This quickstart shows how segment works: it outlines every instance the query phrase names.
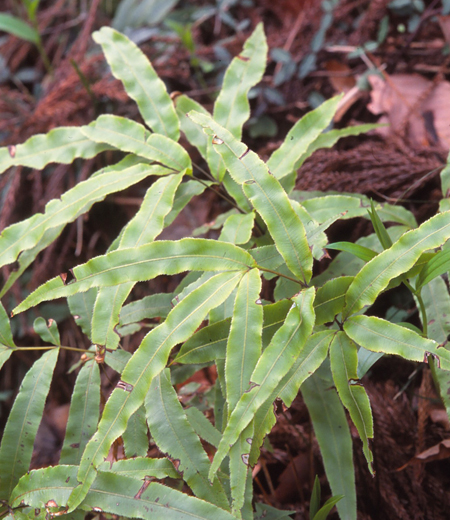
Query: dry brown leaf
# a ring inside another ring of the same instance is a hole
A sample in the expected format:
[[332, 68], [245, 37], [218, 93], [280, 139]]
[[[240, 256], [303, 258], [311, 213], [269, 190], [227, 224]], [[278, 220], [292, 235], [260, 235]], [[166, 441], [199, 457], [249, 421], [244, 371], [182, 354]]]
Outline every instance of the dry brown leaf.
[[450, 457], [450, 439], [445, 439], [434, 446], [422, 452], [414, 457], [407, 463], [401, 467], [396, 470], [400, 471], [408, 466], [420, 463], [430, 462], [432, 461], [445, 459]]
[[412, 144], [421, 148], [434, 145], [450, 150], [450, 83], [443, 81], [434, 86], [432, 82], [417, 74], [398, 74], [384, 78], [374, 75], [369, 77], [369, 81], [372, 87], [371, 98], [368, 108], [373, 114], [385, 114], [378, 122], [382, 123], [387, 122], [391, 126], [378, 129], [379, 133], [385, 136], [395, 134], [407, 137]]

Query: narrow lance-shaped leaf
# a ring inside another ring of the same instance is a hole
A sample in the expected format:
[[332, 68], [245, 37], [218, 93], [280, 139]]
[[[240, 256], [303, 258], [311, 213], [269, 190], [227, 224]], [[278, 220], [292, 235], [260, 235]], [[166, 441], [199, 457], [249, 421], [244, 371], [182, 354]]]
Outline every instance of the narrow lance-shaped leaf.
[[259, 295], [261, 288], [260, 272], [254, 268], [243, 277], [237, 292], [226, 351], [225, 366], [226, 392], [229, 414], [233, 410], [241, 397], [248, 389], [250, 385], [250, 378], [261, 354], [262, 342], [263, 308], [259, 301]]
[[[145, 520], [154, 520], [159, 517], [168, 520], [223, 520], [236, 520], [230, 513], [209, 503], [160, 484], [106, 471], [101, 471], [80, 508], [86, 511], [100, 511], [130, 518], [141, 518]], [[17, 508], [22, 502], [36, 509], [40, 508], [44, 509], [46, 504], [52, 499], [57, 505], [56, 512], [65, 504], [76, 483], [77, 466], [56, 466], [33, 471], [23, 477], [14, 491], [12, 505]]]
[[[214, 120], [232, 133], [235, 138], [240, 139], [242, 134], [242, 126], [248, 119], [250, 115], [250, 107], [248, 97], [249, 90], [261, 80], [266, 66], [267, 52], [267, 44], [262, 23], [260, 23], [245, 43], [242, 52], [232, 60], [225, 73], [222, 88], [215, 102], [213, 114]], [[208, 141], [208, 162], [213, 176], [222, 182], [225, 171], [222, 159], [218, 156]]]
[[216, 150], [223, 158], [226, 165], [235, 181], [242, 185], [244, 192], [265, 222], [278, 250], [285, 260], [290, 270], [303, 281], [307, 283], [311, 277], [313, 258], [307, 242], [304, 226], [293, 208], [287, 195], [277, 179], [269, 173], [267, 167], [260, 158], [245, 145], [232, 136], [232, 134], [205, 115], [193, 112], [189, 114], [193, 120], [207, 129], [213, 134], [213, 144]]
[[401, 326], [373, 316], [364, 316], [360, 315], [351, 317], [345, 322], [344, 327], [345, 331], [351, 339], [368, 350], [376, 352], [382, 352], [388, 354], [394, 354], [413, 361], [423, 362], [427, 360], [427, 355], [432, 355], [436, 360], [439, 367], [446, 370], [450, 370], [450, 352], [444, 348], [439, 348], [439, 344], [432, 340], [424, 338], [411, 330]]
[[208, 141], [207, 137], [201, 129], [186, 116], [192, 110], [203, 113], [208, 114], [205, 108], [196, 101], [185, 95], [177, 95], [174, 99], [175, 108], [180, 121], [180, 126], [182, 131], [190, 143], [197, 148], [200, 153], [205, 160], [207, 159], [207, 145]]
[[65, 285], [61, 277], [55, 277], [37, 289], [18, 306], [13, 310], [14, 314], [25, 311], [41, 302], [71, 295], [81, 291], [85, 291], [93, 287], [105, 287], [133, 281], [137, 282], [151, 279], [161, 274], [175, 274], [187, 271], [233, 271], [246, 270], [254, 266], [254, 260], [245, 250], [228, 243], [205, 239], [195, 239], [187, 238], [176, 241], [157, 241], [147, 245], [136, 248], [129, 248], [112, 252], [95, 258], [73, 269], [74, 282]]
[[163, 82], [158, 76], [149, 61], [136, 45], [130, 41], [127, 37], [108, 27], [103, 27], [93, 34], [94, 41], [102, 46], [103, 51], [114, 76], [121, 80], [129, 96], [136, 101], [140, 112], [147, 125], [155, 131], [177, 141], [179, 137], [179, 121], [172, 102]]
[[0, 369], [10, 356], [14, 349], [16, 348], [13, 339], [10, 324], [9, 318], [3, 306], [0, 301]]
[[215, 447], [217, 447], [220, 441], [221, 435], [218, 429], [214, 426], [212, 424], [199, 409], [194, 406], [192, 406], [184, 410], [184, 411], [189, 422], [192, 427], [199, 437]]
[[168, 477], [170, 478], [177, 479], [180, 477], [173, 464], [168, 458], [161, 458], [137, 457], [130, 459], [123, 459], [113, 462], [105, 461], [99, 465], [99, 471], [107, 471], [141, 480], [143, 480], [147, 477], [154, 477], [160, 479]]
[[369, 466], [369, 470], [373, 475], [373, 456], [369, 446], [369, 442], [373, 437], [373, 421], [369, 399], [365, 390], [358, 378], [357, 372], [358, 362], [358, 354], [356, 345], [351, 341], [345, 333], [339, 331], [335, 335], [330, 347], [330, 360], [333, 379], [340, 398], [342, 402], [349, 412], [351, 418], [357, 429], [363, 444], [363, 451]]
[[172, 307], [171, 302], [174, 296], [172, 293], [157, 293], [132, 302], [122, 307], [120, 314], [120, 319], [119, 323], [121, 326], [141, 321], [145, 319], [149, 319], [157, 317], [166, 318]]
[[0, 13], [0, 30], [7, 32], [16, 36], [31, 43], [38, 44], [40, 37], [38, 31], [20, 18], [11, 15], [7, 13]]
[[[153, 241], [163, 228], [165, 218], [171, 209], [175, 192], [182, 179], [183, 173], [158, 179], [148, 190], [139, 210], [122, 232], [118, 249], [141, 246]], [[120, 338], [115, 329], [119, 321], [119, 314], [123, 304], [134, 286], [134, 281], [123, 284], [101, 288], [98, 294], [92, 314], [92, 339], [93, 343], [111, 348], [116, 348]]]
[[67, 423], [64, 443], [61, 451], [60, 464], [79, 464], [81, 457], [86, 445], [96, 430], [99, 418], [100, 408], [100, 378], [99, 367], [97, 363], [92, 361], [83, 365], [78, 375], [72, 395], [68, 421]]
[[450, 250], [441, 250], [433, 257], [426, 263], [420, 272], [418, 277], [416, 281], [416, 291], [419, 290], [435, 278], [440, 276], [450, 271]]
[[262, 354], [251, 377], [251, 386], [242, 396], [236, 407], [232, 412], [220, 444], [213, 461], [209, 475], [211, 479], [232, 445], [236, 442], [240, 434], [253, 418], [259, 407], [269, 398], [281, 379], [287, 374], [304, 347], [306, 340], [311, 333], [314, 325], [314, 317], [313, 304], [315, 293], [314, 287], [303, 291], [297, 296], [293, 298], [293, 305], [283, 325], [275, 334], [270, 344]]
[[95, 143], [85, 136], [79, 127], [60, 127], [52, 130], [46, 134], [38, 134], [28, 139], [25, 143], [13, 146], [5, 147], [0, 148], [0, 173], [13, 166], [24, 166], [36, 169], [43, 169], [48, 163], [56, 163], [69, 164], [73, 162], [75, 158], [81, 158], [88, 159], [95, 156], [102, 151], [110, 149], [108, 145]]
[[77, 478], [81, 484], [74, 490], [69, 503], [71, 510], [75, 509], [84, 498], [95, 477], [96, 468], [107, 454], [113, 441], [123, 433], [128, 418], [143, 403], [153, 378], [161, 372], [166, 365], [170, 352], [174, 345], [184, 341], [196, 330], [210, 310], [225, 300], [239, 282], [242, 273], [226, 273], [216, 275], [181, 301], [171, 312], [164, 323], [152, 330], [144, 339], [122, 373], [122, 378], [108, 400], [97, 432], [87, 446], [81, 462]]
[[368, 210], [368, 213], [372, 222], [375, 231], [384, 249], [389, 249], [392, 245], [392, 241], [374, 206], [373, 200], [371, 200], [371, 210]]
[[107, 114], [100, 117], [88, 125], [81, 127], [82, 133], [92, 141], [99, 143], [105, 143], [111, 146], [137, 155], [145, 158], [151, 161], [156, 161], [174, 170], [179, 171], [187, 169], [191, 172], [192, 168], [191, 162], [188, 154], [184, 148], [175, 141], [163, 135], [154, 133], [152, 134], [142, 125], [127, 118]]
[[153, 379], [152, 383], [145, 399], [146, 416], [152, 437], [161, 451], [168, 453], [171, 458], [179, 461], [179, 470], [182, 474], [185, 481], [196, 496], [225, 509], [230, 508], [224, 490], [217, 478], [211, 487], [207, 477], [210, 463], [207, 455], [202, 446], [200, 439], [190, 425], [182, 408], [177, 395], [170, 381], [170, 376], [167, 369]]
[[37, 360], [25, 376], [7, 421], [0, 448], [0, 473], [2, 477], [0, 483], [0, 499], [8, 500], [13, 489], [21, 476], [28, 471], [31, 460], [34, 440], [41, 420], [47, 395], [50, 385], [59, 350], [55, 348], [46, 353]]
[[251, 469], [249, 462], [250, 452], [253, 440], [254, 428], [253, 420], [241, 433], [236, 443], [230, 449], [229, 457], [230, 477], [230, 485], [232, 501], [232, 513], [238, 518], [242, 518], [242, 512], [246, 499], [248, 479], [249, 473], [251, 476]]
[[328, 249], [348, 252], [356, 256], [365, 262], [367, 262], [374, 258], [378, 253], [374, 251], [359, 244], [352, 243], [350, 242], [342, 241], [329, 244], [325, 247]]
[[439, 214], [425, 222], [417, 229], [407, 232], [388, 249], [381, 253], [365, 265], [355, 277], [347, 292], [346, 303], [343, 313], [344, 319], [360, 310], [365, 306], [372, 304], [380, 293], [389, 283], [395, 277], [407, 272], [415, 263], [424, 251], [438, 247], [450, 237], [450, 212]]
[[149, 447], [149, 443], [147, 435], [147, 424], [145, 418], [145, 411], [143, 406], [142, 406], [136, 410], [128, 420], [126, 429], [123, 433], [122, 436], [126, 458], [140, 457], [144, 457], [147, 453]]
[[356, 520], [357, 516], [355, 478], [353, 460], [352, 440], [344, 409], [335, 390], [329, 367], [329, 363], [325, 361], [321, 368], [306, 380], [301, 389], [302, 395], [309, 412], [322, 457], [326, 473], [333, 495], [344, 495], [344, 497], [337, 505], [340, 517], [350, 520]]
[[281, 179], [295, 169], [295, 165], [299, 159], [316, 139], [329, 125], [332, 120], [342, 96], [337, 96], [323, 103], [317, 108], [304, 116], [291, 128], [282, 144], [271, 156], [267, 164], [270, 170], [277, 179]]
[[54, 199], [46, 205], [44, 214], [39, 213], [21, 222], [11, 225], [0, 234], [0, 265], [5, 265], [14, 262], [21, 252], [35, 247], [41, 240], [45, 240], [45, 234], [53, 228], [59, 228], [58, 235], [62, 230], [64, 225], [75, 220], [79, 216], [88, 211], [94, 203], [102, 200], [109, 194], [123, 190], [151, 175], [160, 175], [168, 170], [159, 166], [150, 166], [143, 163], [124, 171], [119, 175], [114, 171], [105, 173], [81, 182], [62, 195], [60, 199]]

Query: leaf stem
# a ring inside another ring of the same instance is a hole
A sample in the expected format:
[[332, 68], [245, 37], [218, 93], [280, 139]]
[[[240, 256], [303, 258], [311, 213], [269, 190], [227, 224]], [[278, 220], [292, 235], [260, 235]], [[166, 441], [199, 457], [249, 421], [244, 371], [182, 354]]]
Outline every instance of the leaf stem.
[[256, 265], [256, 269], [257, 268], [262, 271], [277, 275], [278, 276], [285, 278], [302, 286], [302, 287], [306, 287], [308, 286], [301, 281], [292, 277], [283, 274], [271, 269], [262, 267], [263, 266]]
[[12, 350], [16, 351], [25, 350], [23, 351], [32, 350], [50, 350], [58, 348], [65, 350], [73, 351], [78, 352], [89, 352], [93, 353], [93, 351], [88, 349], [82, 349], [74, 347], [64, 346], [20, 346]]

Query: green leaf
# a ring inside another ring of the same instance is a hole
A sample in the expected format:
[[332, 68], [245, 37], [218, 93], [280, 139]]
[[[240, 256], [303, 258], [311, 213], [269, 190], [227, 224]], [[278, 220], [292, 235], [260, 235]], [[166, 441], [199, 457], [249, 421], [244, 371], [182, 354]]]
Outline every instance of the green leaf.
[[78, 375], [72, 395], [68, 421], [67, 423], [64, 443], [61, 451], [60, 464], [79, 464], [83, 452], [87, 443], [96, 431], [99, 418], [100, 408], [100, 378], [99, 367], [97, 363], [93, 361], [83, 365]]
[[363, 315], [350, 317], [344, 324], [344, 330], [352, 340], [371, 351], [397, 355], [409, 360], [421, 362], [426, 362], [427, 356], [431, 354], [437, 361], [438, 366], [446, 370], [450, 370], [450, 352], [443, 348], [439, 348], [439, 344], [432, 340], [424, 338], [412, 331], [401, 326], [373, 316], [364, 316]]
[[75, 158], [89, 159], [95, 156], [102, 151], [110, 149], [108, 145], [94, 143], [84, 135], [79, 127], [60, 127], [52, 130], [46, 134], [38, 134], [28, 139], [25, 143], [9, 147], [4, 147], [0, 148], [0, 173], [13, 166], [25, 166], [36, 169], [43, 169], [48, 163], [56, 163], [69, 164], [73, 162]]
[[297, 296], [293, 298], [293, 303], [285, 322], [275, 334], [270, 344], [264, 351], [251, 377], [252, 387], [243, 394], [236, 407], [232, 412], [212, 464], [209, 476], [212, 477], [218, 469], [223, 459], [228, 453], [230, 448], [237, 440], [240, 434], [253, 418], [258, 409], [269, 397], [279, 382], [288, 372], [294, 363], [297, 356], [301, 353], [306, 341], [312, 330], [314, 323], [313, 301], [315, 294], [314, 288], [310, 288], [303, 291]]
[[441, 277], [437, 277], [424, 286], [421, 291], [421, 295], [427, 312], [427, 320], [428, 338], [433, 340], [440, 344], [445, 343], [450, 332], [450, 298], [446, 283]]
[[315, 516], [314, 514], [313, 520], [326, 520], [327, 517], [329, 513], [332, 509], [338, 502], [344, 498], [343, 494], [342, 495], [334, 496], [327, 500], [325, 503], [316, 514]]
[[248, 149], [246, 145], [236, 140], [232, 134], [205, 115], [193, 112], [189, 116], [196, 122], [214, 133], [213, 144], [215, 149], [222, 157], [234, 180], [242, 185], [244, 192], [265, 222], [278, 250], [285, 260], [290, 270], [303, 281], [307, 283], [311, 276], [313, 258], [307, 242], [305, 230], [300, 219], [294, 210], [284, 190], [276, 178], [269, 173], [267, 167], [256, 154]]
[[143, 480], [147, 477], [154, 477], [160, 479], [168, 477], [170, 478], [177, 479], [180, 477], [172, 462], [166, 458], [161, 458], [157, 459], [144, 457], [138, 457], [131, 459], [124, 459], [113, 462], [106, 461], [100, 464], [99, 471], [103, 471], [112, 472], [121, 475], [131, 477], [136, 479]]
[[260, 503], [256, 503], [255, 506], [256, 511], [255, 513], [254, 520], [280, 520], [284, 518], [290, 518], [290, 516], [296, 512], [294, 511], [286, 511], [280, 510], [268, 505]]
[[326, 247], [333, 250], [345, 251], [356, 256], [365, 262], [368, 262], [375, 257], [378, 253], [370, 249], [358, 244], [342, 241], [344, 242], [337, 242], [329, 244]]
[[211, 423], [199, 409], [193, 406], [189, 407], [191, 408], [185, 409], [185, 413], [188, 420], [190, 424], [199, 437], [215, 447], [217, 447], [220, 441], [221, 435], [218, 429], [214, 427]]
[[369, 399], [366, 392], [357, 375], [358, 359], [358, 354], [356, 345], [351, 341], [345, 333], [338, 331], [330, 345], [330, 360], [333, 377], [340, 399], [349, 412], [351, 418], [357, 429], [363, 444], [363, 448], [364, 454], [368, 463], [369, 471], [374, 475], [373, 466], [373, 455], [369, 446], [369, 440], [373, 438], [373, 421]]
[[195, 196], [202, 194], [208, 185], [207, 181], [202, 183], [196, 180], [192, 180], [180, 184], [176, 192], [172, 209], [166, 217], [164, 223], [164, 227], [168, 226], [173, 222], [176, 217], [192, 199]]
[[262, 344], [263, 309], [259, 299], [259, 294], [261, 290], [261, 283], [260, 274], [257, 269], [253, 269], [244, 275], [237, 291], [226, 351], [225, 373], [226, 383], [226, 396], [229, 413], [234, 410], [240, 398], [250, 387], [250, 378], [261, 354]]
[[330, 344], [334, 337], [335, 331], [321, 331], [313, 334], [309, 337], [291, 369], [280, 383], [277, 394], [280, 399], [289, 407], [295, 399], [302, 384], [320, 367], [327, 355]]
[[389, 249], [392, 245], [392, 241], [375, 208], [372, 199], [371, 202], [371, 210], [368, 210], [368, 213], [372, 222], [375, 231], [384, 249]]
[[127, 458], [139, 457], [143, 457], [146, 455], [149, 448], [149, 441], [147, 435], [147, 427], [144, 407], [140, 406], [130, 417], [127, 422], [126, 430], [123, 432], [122, 437], [124, 444], [124, 450]]
[[108, 27], [103, 27], [93, 34], [94, 41], [101, 45], [106, 58], [111, 68], [112, 73], [117, 79], [121, 80], [129, 96], [136, 101], [140, 112], [146, 124], [155, 131], [177, 141], [179, 137], [179, 121], [172, 102], [163, 82], [158, 76], [149, 61], [136, 45], [130, 41], [127, 37]]
[[163, 135], [155, 133], [151, 133], [142, 125], [129, 119], [113, 115], [108, 114], [102, 115], [96, 120], [86, 126], [81, 127], [82, 133], [91, 140], [98, 143], [105, 143], [115, 148], [135, 154], [151, 161], [156, 161], [174, 170], [179, 171], [187, 170], [192, 173], [192, 166], [188, 153], [177, 142]]
[[316, 473], [313, 488], [311, 494], [309, 510], [309, 516], [311, 520], [313, 520], [320, 507], [321, 497], [321, 490], [319, 478]]
[[192, 145], [196, 147], [205, 161], [207, 160], [207, 146], [208, 142], [206, 134], [186, 115], [191, 111], [194, 110], [201, 113], [209, 114], [205, 108], [197, 102], [184, 94], [175, 97], [174, 102], [177, 114], [179, 118], [181, 130]]
[[271, 156], [267, 164], [269, 169], [276, 178], [280, 179], [296, 169], [296, 164], [308, 148], [329, 125], [333, 118], [342, 95], [339, 95], [323, 103], [316, 109], [308, 113], [295, 124], [288, 133], [283, 143]]
[[219, 240], [237, 244], [245, 244], [250, 240], [254, 223], [254, 213], [251, 212], [247, 214], [238, 214], [230, 215], [225, 222], [222, 231], [220, 235]]
[[322, 287], [318, 288], [314, 306], [316, 315], [316, 325], [320, 325], [334, 321], [335, 317], [342, 311], [345, 301], [345, 293], [355, 277], [349, 276], [344, 276], [342, 277], [334, 278], [325, 283]]
[[[275, 270], [285, 262], [283, 258], [278, 251], [275, 245], [268, 245], [249, 250], [249, 252], [255, 260], [258, 266], [258, 267], [273, 270], [271, 271]], [[271, 279], [278, 275], [275, 273], [271, 273], [266, 271], [262, 273], [267, 279]]]
[[91, 322], [93, 310], [97, 294], [97, 288], [93, 288], [85, 292], [73, 295], [67, 298], [67, 302], [71, 313], [77, 324], [88, 338], [91, 339]]
[[75, 279], [72, 283], [65, 285], [61, 277], [56, 277], [39, 287], [17, 307], [12, 311], [16, 314], [36, 305], [41, 302], [67, 296], [96, 287], [111, 286], [127, 282], [148, 280], [161, 274], [176, 274], [190, 270], [197, 271], [231, 271], [246, 270], [254, 266], [254, 262], [252, 258], [246, 251], [231, 244], [214, 240], [185, 238], [178, 241], [159, 241], [143, 246], [115, 251], [95, 258], [73, 269], [73, 275]]
[[35, 44], [38, 44], [39, 40], [39, 34], [36, 29], [32, 27], [27, 23], [18, 18], [7, 13], [0, 13], [0, 31], [3, 31]]
[[11, 329], [9, 318], [4, 307], [0, 301], [0, 346], [4, 347], [8, 347], [12, 349], [16, 348], [13, 338], [12, 334]]
[[214, 480], [212, 487], [207, 479], [210, 462], [207, 455], [202, 446], [199, 438], [187, 420], [176, 393], [171, 384], [168, 370], [167, 369], [154, 378], [145, 399], [146, 416], [152, 437], [161, 451], [168, 453], [171, 458], [179, 461], [178, 469], [182, 474], [185, 481], [196, 496], [225, 509], [230, 508], [224, 491], [218, 479]]
[[210, 310], [223, 302], [239, 283], [242, 273], [226, 272], [215, 276], [184, 298], [171, 312], [164, 323], [154, 329], [145, 337], [140, 346], [128, 363], [122, 374], [122, 383], [114, 390], [106, 404], [98, 430], [87, 446], [81, 462], [77, 479], [81, 484], [74, 491], [70, 500], [70, 509], [75, 509], [84, 498], [95, 477], [96, 468], [107, 454], [113, 441], [121, 435], [125, 429], [128, 418], [143, 402], [152, 381], [165, 367], [171, 350], [175, 345], [184, 341], [193, 334]]
[[[118, 474], [104, 471], [99, 473], [97, 478], [81, 506], [82, 510], [109, 513], [130, 518], [141, 518], [145, 520], [154, 520], [159, 517], [168, 520], [231, 520], [236, 520], [230, 513], [209, 503], [155, 482], [144, 481]], [[22, 478], [19, 484], [14, 490], [13, 507], [18, 507], [22, 501], [34, 508], [44, 508], [48, 500], [53, 500], [60, 506], [67, 503], [67, 498], [76, 483], [76, 466], [56, 466], [30, 472]]]
[[[231, 447], [229, 455], [230, 483], [232, 506], [232, 513], [238, 518], [242, 518], [242, 510], [246, 501], [248, 477], [251, 476], [251, 468], [249, 464], [249, 458], [252, 442], [254, 430], [254, 424], [251, 422], [241, 433], [236, 443]], [[250, 479], [250, 485], [252, 484]]]
[[0, 473], [2, 477], [0, 483], [0, 499], [8, 500], [13, 489], [21, 476], [28, 471], [32, 455], [33, 445], [43, 412], [59, 350], [55, 348], [46, 353], [38, 359], [27, 373], [24, 378], [5, 427], [0, 449]]
[[[42, 241], [47, 245], [46, 234], [54, 228], [58, 228], [58, 235], [67, 223], [72, 222], [79, 216], [89, 210], [94, 203], [103, 200], [107, 195], [124, 189], [142, 180], [150, 175], [162, 173], [165, 169], [158, 166], [151, 166], [140, 164], [122, 172], [119, 176], [115, 170], [89, 179], [80, 183], [62, 195], [60, 199], [54, 199], [46, 205], [44, 214], [38, 213], [28, 219], [10, 226], [4, 230], [0, 236], [0, 265], [5, 265], [14, 262], [21, 252], [32, 249]], [[41, 249], [34, 251], [33, 260]]]
[[160, 293], [158, 294], [153, 294], [123, 306], [120, 312], [120, 317], [119, 324], [122, 326], [148, 319], [157, 318], [155, 317], [166, 318], [172, 307], [171, 302], [174, 297], [172, 293]]
[[340, 518], [351, 520], [356, 520], [357, 516], [356, 501], [356, 496], [352, 441], [344, 409], [335, 390], [329, 367], [329, 363], [325, 361], [321, 368], [306, 380], [301, 389], [302, 395], [308, 409], [322, 456], [327, 478], [334, 496], [344, 495], [343, 499], [337, 505]]
[[438, 247], [450, 237], [450, 212], [439, 214], [425, 222], [418, 228], [406, 233], [388, 249], [381, 253], [365, 265], [356, 276], [349, 288], [347, 294], [343, 315], [344, 319], [357, 312], [367, 305], [371, 305], [393, 278], [407, 272], [416, 262], [424, 251]]
[[47, 342], [57, 346], [61, 346], [60, 336], [58, 330], [57, 323], [52, 319], [48, 320], [48, 323], [43, 317], [39, 317], [35, 319], [33, 325], [34, 331], [39, 335], [44, 342]]
[[450, 270], [450, 250], [440, 250], [427, 262], [420, 272], [416, 282], [416, 291], [420, 290], [423, 287], [435, 278], [444, 274]]

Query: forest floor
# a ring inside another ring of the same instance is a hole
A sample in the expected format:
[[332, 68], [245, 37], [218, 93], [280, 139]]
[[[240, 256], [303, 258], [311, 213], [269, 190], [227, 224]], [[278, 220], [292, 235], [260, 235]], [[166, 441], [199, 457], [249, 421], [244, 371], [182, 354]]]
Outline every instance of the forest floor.
[[[172, 32], [164, 23], [154, 27], [133, 28], [132, 33], [170, 90], [186, 93], [210, 110], [224, 69], [258, 22], [263, 21], [270, 51], [266, 73], [252, 100], [252, 119], [244, 130], [244, 141], [264, 159], [277, 147], [291, 126], [303, 115], [337, 93], [346, 93], [333, 125], [338, 128], [361, 123], [386, 122], [390, 125], [364, 136], [346, 138], [333, 149], [316, 152], [299, 170], [296, 189], [362, 193], [376, 200], [402, 204], [413, 212], [420, 224], [436, 212], [441, 197], [439, 176], [450, 147], [450, 29], [449, 2], [425, 1], [299, 0], [215, 2], [211, 0], [179, 1], [171, 15], [180, 23]], [[39, 28], [52, 69], [49, 73], [33, 44], [0, 32], [0, 145], [19, 144], [34, 134], [44, 133], [57, 126], [87, 124], [104, 111], [138, 119], [137, 108], [106, 69], [103, 56], [89, 35], [96, 29], [112, 23], [114, 2], [57, 0], [41, 1], [38, 12]], [[359, 519], [448, 519], [450, 508], [450, 449], [441, 460], [418, 461], [414, 457], [450, 438], [450, 424], [435, 393], [428, 368], [391, 357], [380, 360], [363, 380], [373, 408], [375, 435], [373, 446], [376, 476], [370, 477], [356, 430], [351, 426], [354, 445]], [[324, 495], [330, 494], [306, 407], [300, 395], [288, 410], [278, 409], [278, 421], [269, 437], [270, 442], [253, 474], [256, 498], [275, 507], [297, 511], [295, 519], [306, 518], [314, 475], [319, 474]], [[26, 290], [31, 290], [56, 274], [103, 251], [136, 210], [142, 193], [138, 187], [94, 207], [86, 221], [68, 226], [61, 238], [36, 259]], [[0, 229], [44, 209], [46, 203], [95, 171], [96, 158], [75, 169], [72, 164], [57, 166], [50, 177], [38, 170], [24, 169], [0, 177]], [[66, 353], [58, 366], [40, 432], [36, 440], [33, 468], [57, 463], [75, 375], [66, 372], [76, 358]], [[192, 201], [166, 238], [187, 237], [196, 227], [211, 221], [226, 208], [213, 193]], [[15, 390], [0, 403], [2, 424], [23, 376], [38, 354], [20, 354], [10, 361], [1, 377], [0, 390]], [[355, 219], [331, 228], [331, 240], [355, 240], [372, 231], [366, 220]], [[396, 301], [387, 293], [377, 310], [381, 317], [392, 306], [413, 313], [413, 300]], [[61, 314], [63, 341], [85, 342], [77, 328]], [[20, 314], [21, 339], [26, 345], [34, 342], [31, 323]], [[171, 280], [160, 277], [151, 289], [170, 290]], [[0, 11], [17, 12], [17, 1], [3, 0]], [[21, 301], [23, 287], [13, 286], [12, 301]], [[212, 383], [203, 375], [199, 381], [207, 385]], [[105, 378], [105, 392], [111, 387]]]

